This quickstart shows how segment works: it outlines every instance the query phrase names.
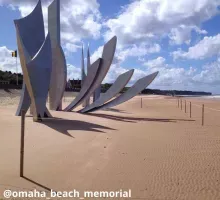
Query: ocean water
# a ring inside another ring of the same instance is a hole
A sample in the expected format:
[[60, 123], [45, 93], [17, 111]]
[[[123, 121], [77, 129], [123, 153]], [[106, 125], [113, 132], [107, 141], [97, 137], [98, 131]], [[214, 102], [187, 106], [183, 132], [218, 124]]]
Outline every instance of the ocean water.
[[209, 99], [213, 99], [220, 100], [220, 95], [209, 95], [205, 96], [193, 95], [179, 95], [180, 97], [184, 97], [197, 98]]
[[220, 99], [220, 95], [212, 95], [208, 96], [202, 96], [199, 98], [212, 99]]

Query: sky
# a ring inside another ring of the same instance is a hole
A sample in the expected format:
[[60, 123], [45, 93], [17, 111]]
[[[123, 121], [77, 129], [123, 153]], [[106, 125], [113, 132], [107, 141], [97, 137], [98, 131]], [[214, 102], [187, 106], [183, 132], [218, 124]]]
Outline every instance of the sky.
[[[113, 62], [104, 82], [113, 83], [120, 74], [130, 69], [135, 69], [134, 75], [129, 83], [130, 86], [140, 78], [156, 71], [159, 71], [159, 75], [149, 88], [156, 89], [169, 89], [202, 91], [211, 92], [214, 94], [220, 94], [220, 4], [220, 0], [177, 0], [173, 1], [169, 0], [61, 0], [61, 43], [66, 57], [68, 74], [68, 78], [80, 79], [81, 55], [81, 48], [83, 43], [84, 48], [85, 62], [86, 64], [86, 52], [89, 43], [91, 58], [91, 62], [94, 62], [97, 58], [101, 57], [103, 45], [114, 36], [117, 35], [117, 48]], [[11, 57], [11, 52], [17, 49], [15, 30], [13, 20], [27, 16], [37, 4], [37, 0], [0, 0], [0, 70], [16, 72], [16, 59]], [[47, 31], [47, 7], [53, 0], [42, 0], [43, 13], [46, 33]], [[21, 72], [20, 62], [18, 58], [18, 72]]]

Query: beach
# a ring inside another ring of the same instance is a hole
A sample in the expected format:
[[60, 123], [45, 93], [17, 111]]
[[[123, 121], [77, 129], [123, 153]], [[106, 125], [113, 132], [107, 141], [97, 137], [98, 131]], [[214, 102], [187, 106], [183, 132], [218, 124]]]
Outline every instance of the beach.
[[[55, 191], [67, 191], [78, 190], [82, 195], [84, 191], [108, 191], [131, 190], [131, 199], [160, 200], [215, 200], [220, 199], [220, 101], [215, 99], [182, 98], [182, 111], [177, 98], [153, 95], [140, 95], [123, 104], [107, 110], [98, 111], [87, 114], [82, 114], [75, 112], [51, 112], [53, 119], [45, 119], [40, 123], [34, 123], [28, 111], [25, 121], [24, 179], [19, 177], [20, 143], [21, 118], [14, 115], [18, 104], [20, 91], [14, 91], [10, 94], [4, 91], [0, 91], [0, 198], [3, 198], [3, 192], [7, 189], [14, 191], [28, 191], [36, 189], [40, 191], [47, 191], [51, 189]], [[63, 104], [67, 106], [76, 94], [66, 93]], [[204, 126], [202, 126], [202, 107], [204, 103]], [[192, 118], [189, 114], [190, 101], [192, 106]], [[185, 99], [186, 101], [186, 114], [185, 111]]]

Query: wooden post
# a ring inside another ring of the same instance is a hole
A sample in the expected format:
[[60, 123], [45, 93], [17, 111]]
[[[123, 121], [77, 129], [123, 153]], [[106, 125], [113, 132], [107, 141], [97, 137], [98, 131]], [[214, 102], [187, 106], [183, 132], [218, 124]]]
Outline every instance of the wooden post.
[[192, 110], [191, 101], [190, 104], [190, 119], [192, 116]]
[[141, 99], [141, 109], [142, 107], [142, 97]]
[[204, 126], [204, 103], [202, 106], [202, 126]]
[[186, 99], [185, 102], [185, 114], [187, 112], [186, 107]]
[[23, 173], [24, 159], [24, 142], [25, 126], [25, 112], [26, 111], [22, 110], [21, 115], [21, 136], [20, 151], [20, 177], [23, 177]]
[[182, 98], [181, 100], [181, 111], [182, 109]]

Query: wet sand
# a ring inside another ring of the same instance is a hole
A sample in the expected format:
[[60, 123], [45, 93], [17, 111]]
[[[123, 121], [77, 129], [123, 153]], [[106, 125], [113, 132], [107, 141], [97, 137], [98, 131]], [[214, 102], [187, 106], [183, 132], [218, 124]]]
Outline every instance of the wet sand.
[[[46, 187], [58, 191], [70, 191], [75, 189], [82, 192], [87, 190], [98, 191], [114, 191], [131, 189], [132, 199], [163, 200], [185, 199], [190, 200], [203, 200], [220, 199], [220, 111], [220, 101], [191, 99], [187, 99], [187, 113], [184, 112], [184, 99], [183, 103], [183, 110], [177, 107], [177, 100], [171, 97], [155, 96], [137, 96], [126, 103], [105, 111], [99, 111], [89, 114], [81, 114], [73, 112], [51, 112], [55, 119], [46, 119], [41, 123], [34, 123], [28, 112], [25, 128], [25, 157], [24, 174], [27, 179], [19, 178], [20, 132], [20, 117], [13, 116], [16, 110], [16, 98], [9, 104], [5, 102], [7, 97], [1, 98], [0, 111], [1, 116], [0, 123], [0, 199], [5, 189], [17, 190], [39, 190], [46, 191]], [[201, 127], [201, 106], [204, 102], [205, 106], [205, 125]], [[192, 118], [189, 117], [189, 101], [192, 101]], [[64, 104], [70, 101], [71, 97], [66, 97]], [[144, 103], [141, 109], [141, 97]]]

